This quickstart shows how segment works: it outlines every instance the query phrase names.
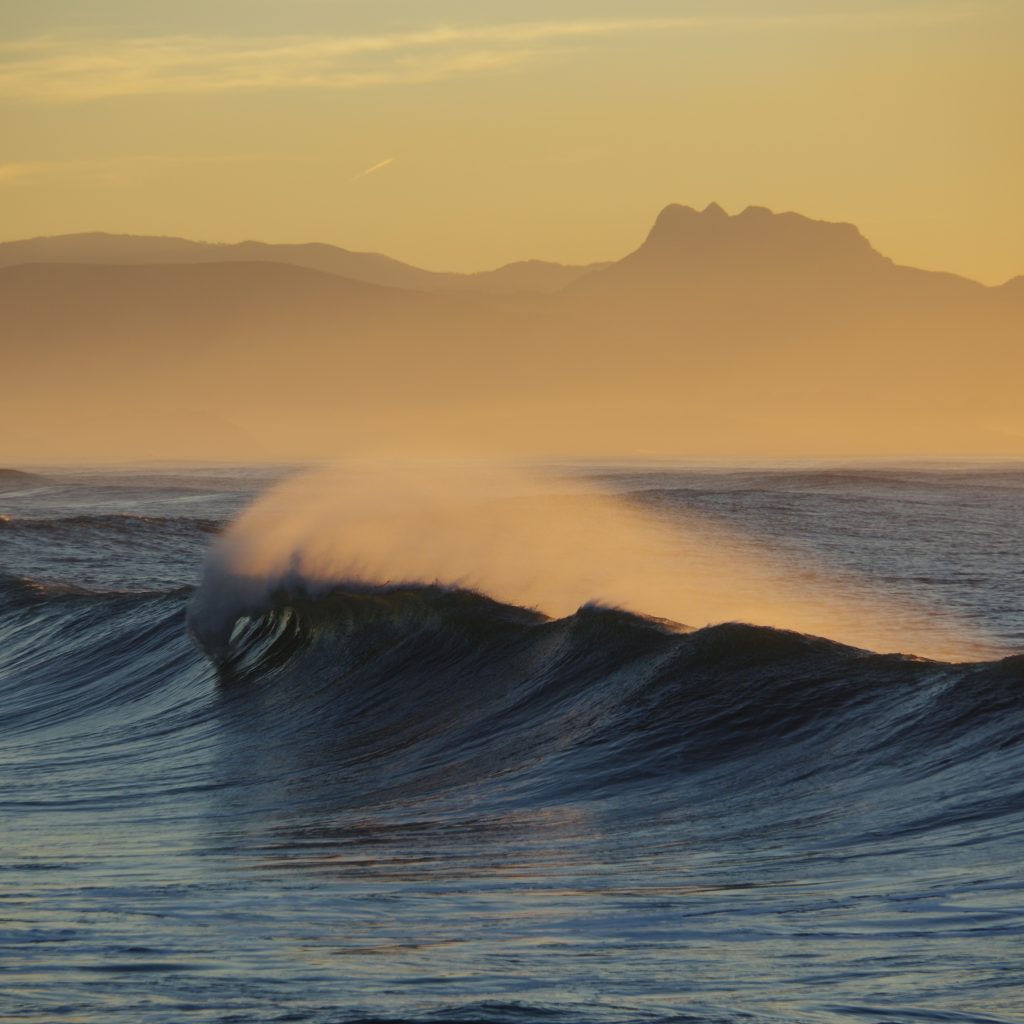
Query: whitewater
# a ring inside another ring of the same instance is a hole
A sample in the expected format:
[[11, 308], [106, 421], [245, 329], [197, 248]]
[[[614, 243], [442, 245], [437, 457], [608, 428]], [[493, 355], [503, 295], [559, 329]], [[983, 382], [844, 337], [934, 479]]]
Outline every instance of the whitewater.
[[1000, 463], [743, 467], [587, 463], [497, 470], [494, 466], [196, 467], [58, 470], [0, 479], [0, 1021], [616, 1022], [1024, 1022], [1024, 467]]

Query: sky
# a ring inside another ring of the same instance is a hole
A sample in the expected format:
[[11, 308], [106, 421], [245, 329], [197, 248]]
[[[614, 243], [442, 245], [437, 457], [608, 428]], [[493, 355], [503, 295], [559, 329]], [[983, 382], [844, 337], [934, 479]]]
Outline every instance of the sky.
[[1024, 5], [1020, 0], [520, 0], [72, 0], [0, 0], [0, 240], [83, 231], [176, 235], [212, 241], [330, 242], [350, 249], [380, 251], [430, 269], [472, 271], [532, 257], [580, 263], [619, 257], [639, 244], [660, 208], [673, 201], [701, 208], [714, 200], [733, 213], [753, 204], [856, 224], [879, 250], [901, 263], [954, 272], [993, 284], [1024, 273]]

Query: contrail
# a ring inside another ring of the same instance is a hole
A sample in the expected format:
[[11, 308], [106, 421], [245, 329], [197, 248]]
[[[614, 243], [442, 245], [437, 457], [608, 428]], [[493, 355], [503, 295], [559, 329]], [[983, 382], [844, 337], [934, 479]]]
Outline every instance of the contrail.
[[375, 173], [393, 163], [394, 158], [389, 157], [369, 167], [355, 175], [351, 180], [353, 182], [363, 179]]

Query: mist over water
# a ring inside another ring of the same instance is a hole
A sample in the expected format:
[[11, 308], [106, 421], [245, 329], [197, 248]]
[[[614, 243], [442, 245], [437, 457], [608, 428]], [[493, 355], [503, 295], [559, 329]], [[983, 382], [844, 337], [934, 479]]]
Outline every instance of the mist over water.
[[895, 597], [865, 580], [839, 579], [825, 565], [806, 558], [797, 563], [763, 541], [684, 509], [659, 515], [634, 500], [553, 474], [510, 467], [421, 463], [331, 468], [308, 472], [282, 482], [244, 511], [211, 548], [189, 618], [194, 634], [210, 651], [223, 651], [238, 617], [263, 613], [282, 594], [323, 594], [333, 587], [351, 583], [377, 585], [434, 584], [478, 591], [496, 600], [562, 617], [591, 602], [694, 627], [730, 620], [786, 628], [877, 651], [898, 651], [951, 661], [996, 656], [1000, 649], [978, 629], [970, 630], [947, 610]]

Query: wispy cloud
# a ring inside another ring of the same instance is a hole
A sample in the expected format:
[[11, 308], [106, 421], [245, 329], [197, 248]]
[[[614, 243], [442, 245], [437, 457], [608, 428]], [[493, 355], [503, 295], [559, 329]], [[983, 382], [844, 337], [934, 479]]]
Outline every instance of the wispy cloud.
[[73, 158], [57, 160], [37, 160], [0, 163], [0, 188], [34, 182], [38, 179], [73, 176], [78, 180], [128, 181], [139, 175], [153, 172], [160, 173], [168, 167], [177, 168], [199, 165], [243, 164], [252, 160], [296, 162], [299, 158], [268, 153], [241, 153], [232, 155], [214, 154], [129, 154], [103, 159], [87, 159]]
[[46, 161], [23, 161], [19, 162], [0, 163], [0, 187], [10, 185], [49, 174], [62, 169], [64, 165], [58, 162]]
[[352, 177], [351, 181], [355, 182], [368, 177], [391, 165], [394, 161], [394, 157], [389, 157], [370, 166], [361, 171]]
[[374, 35], [249, 38], [178, 36], [113, 39], [44, 36], [0, 43], [0, 97], [55, 102], [82, 101], [123, 96], [307, 88], [343, 89], [427, 82], [518, 67], [558, 51], [559, 47], [648, 33], [714, 31], [742, 32], [852, 25], [919, 25], [961, 20], [977, 15], [983, 3], [934, 3], [923, 6], [858, 13], [813, 13], [796, 16], [728, 16], [592, 19], [450, 27]]

